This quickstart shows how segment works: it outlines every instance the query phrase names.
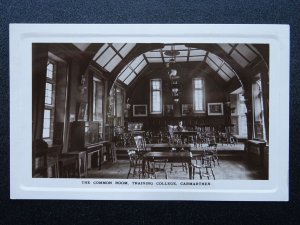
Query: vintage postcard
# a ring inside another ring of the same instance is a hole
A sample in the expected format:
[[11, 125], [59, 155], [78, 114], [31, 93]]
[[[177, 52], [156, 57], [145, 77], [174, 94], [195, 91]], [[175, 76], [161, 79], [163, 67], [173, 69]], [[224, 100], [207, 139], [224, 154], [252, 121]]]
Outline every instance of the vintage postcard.
[[289, 25], [163, 25], [159, 24], [145, 25], [10, 24], [10, 107], [11, 143], [10, 147], [11, 199], [84, 199], [107, 200], [188, 200], [235, 201], [288, 201], [289, 107]]

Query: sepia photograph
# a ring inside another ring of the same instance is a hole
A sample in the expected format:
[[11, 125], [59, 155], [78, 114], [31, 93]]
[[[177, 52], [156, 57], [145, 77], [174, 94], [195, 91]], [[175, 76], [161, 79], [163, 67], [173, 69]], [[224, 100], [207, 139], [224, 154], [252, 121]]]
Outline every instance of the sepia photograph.
[[[57, 198], [108, 199], [132, 199], [124, 192], [149, 190], [153, 193], [138, 199], [152, 199], [211, 200], [215, 199], [238, 200], [234, 193], [245, 192], [239, 200], [263, 199], [272, 200], [271, 188], [282, 185], [275, 182], [275, 174], [282, 173], [281, 179], [288, 174], [288, 148], [282, 152], [275, 143], [277, 139], [278, 115], [284, 115], [288, 108], [280, 107], [270, 96], [278, 87], [285, 74], [278, 76], [279, 70], [274, 70], [280, 58], [286, 54], [285, 49], [278, 48], [278, 43], [260, 37], [264, 29], [258, 29], [256, 38], [242, 24], [239, 31], [249, 35], [250, 39], [244, 39], [234, 32], [231, 38], [223, 39], [220, 31], [213, 34], [211, 38], [201, 37], [201, 31], [195, 39], [192, 27], [179, 26], [187, 35], [183, 38], [166, 25], [165, 29], [175, 36], [170, 38], [159, 36], [138, 40], [140, 33], [138, 24], [126, 30], [126, 25], [113, 26], [107, 29], [107, 37], [102, 32], [89, 38], [90, 27], [82, 32], [88, 34], [82, 38], [77, 24], [70, 28], [70, 35], [65, 40], [45, 35], [55, 30], [55, 25], [46, 30], [43, 38], [34, 38], [27, 42], [21, 39], [25, 57], [21, 61], [26, 73], [26, 86], [16, 81], [18, 68], [12, 67], [12, 84], [18, 84], [26, 95], [27, 105], [12, 108], [12, 113], [21, 107], [28, 121], [12, 115], [15, 121], [12, 126], [12, 140], [19, 140], [14, 128], [25, 126], [31, 136], [22, 139], [23, 145], [20, 153], [17, 141], [11, 144], [11, 160], [17, 162], [20, 154], [25, 158], [26, 169], [12, 168], [13, 193], [20, 193], [21, 198], [25, 196], [36, 198], [41, 197], [32, 189], [24, 190], [20, 188], [23, 184], [35, 187], [36, 191], [45, 190], [43, 197], [57, 189], [59, 194], [69, 189], [71, 193]], [[17, 43], [20, 26], [13, 26], [12, 43]], [[11, 46], [13, 60], [18, 59], [16, 47]], [[288, 104], [284, 87], [281, 104]], [[276, 166], [279, 159], [283, 160], [281, 172]], [[208, 33], [215, 31], [215, 27], [205, 26]], [[107, 198], [104, 193], [106, 188], [112, 188]], [[174, 197], [174, 190], [185, 194]], [[165, 31], [159, 31], [161, 26], [152, 26], [160, 32], [166, 35]], [[229, 27], [227, 32], [233, 32], [236, 27]], [[286, 199], [286, 195], [278, 195], [278, 199]], [[224, 190], [230, 190], [232, 194], [226, 195]], [[76, 192], [83, 193], [81, 197], [75, 196]], [[12, 85], [13, 90], [19, 89], [17, 85]], [[87, 195], [87, 190], [97, 195]], [[122, 32], [127, 34], [121, 39]], [[283, 72], [287, 69], [284, 63]]]
[[[201, 180], [268, 180], [269, 168], [268, 140], [269, 136], [269, 45], [252, 43], [67, 43], [32, 43], [32, 94], [33, 102], [32, 107], [33, 119], [32, 178], [66, 178], [157, 179], [155, 178], [182, 180], [186, 179]], [[76, 113], [76, 105], [79, 105], [77, 120], [70, 122], [70, 115]], [[236, 113], [231, 115], [231, 107], [234, 106]], [[131, 128], [130, 124], [141, 124], [135, 128]], [[128, 117], [124, 116], [124, 110], [128, 110]], [[126, 98], [130, 104], [125, 103]]]

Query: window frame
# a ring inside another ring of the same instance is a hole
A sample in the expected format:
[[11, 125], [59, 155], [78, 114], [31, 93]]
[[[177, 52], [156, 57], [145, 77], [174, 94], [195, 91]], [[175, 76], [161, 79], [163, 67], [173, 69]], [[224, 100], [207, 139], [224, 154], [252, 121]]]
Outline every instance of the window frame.
[[[253, 131], [252, 133], [252, 137], [254, 140], [267, 141], [266, 135], [266, 131], [264, 113], [264, 106], [263, 104], [264, 100], [262, 95], [263, 95], [261, 74], [258, 74], [255, 78], [252, 83], [252, 109], [253, 107], [252, 114], [252, 127]], [[262, 132], [262, 138], [258, 137], [257, 136], [255, 124], [256, 122], [255, 118], [256, 110], [256, 101], [259, 101], [260, 106], [261, 110], [260, 115], [261, 113]], [[255, 85], [259, 85], [258, 82], [259, 80], [260, 82], [260, 89], [261, 89], [257, 96], [254, 96], [254, 91]], [[260, 99], [257, 99], [258, 98]]]
[[[206, 113], [206, 103], [205, 86], [205, 79], [200, 77], [196, 77], [198, 78], [193, 78], [192, 82], [193, 92], [192, 91], [193, 99], [193, 112], [196, 113]], [[198, 90], [202, 90], [202, 110], [196, 110], [195, 91]], [[195, 81], [197, 80], [201, 80], [202, 82], [202, 89], [198, 88], [195, 87]]]
[[[50, 110], [50, 120], [49, 135], [48, 137], [44, 137], [44, 133], [45, 127], [44, 129], [45, 119], [43, 115], [43, 124], [42, 135], [42, 139], [51, 144], [53, 141], [54, 130], [55, 110], [55, 100], [56, 86], [57, 66], [57, 62], [52, 59], [49, 57], [48, 56], [46, 71], [45, 77], [46, 77], [45, 81], [44, 96], [44, 103], [43, 114], [44, 112], [44, 115], [46, 110]], [[49, 104], [45, 102], [46, 96], [46, 84], [48, 83], [52, 85], [51, 100], [51, 104]], [[49, 78], [47, 75], [47, 68], [49, 63], [50, 63], [53, 65], [53, 69], [52, 78]]]
[[[162, 101], [162, 79], [156, 78], [154, 79], [150, 79], [150, 114], [154, 114], [152, 115], [158, 114], [162, 114], [162, 104], [163, 106]], [[153, 91], [159, 91], [160, 93], [160, 111], [153, 111], [153, 104], [152, 100], [153, 96]], [[152, 83], [154, 81], [159, 81], [160, 83], [160, 89], [158, 90], [153, 90]]]

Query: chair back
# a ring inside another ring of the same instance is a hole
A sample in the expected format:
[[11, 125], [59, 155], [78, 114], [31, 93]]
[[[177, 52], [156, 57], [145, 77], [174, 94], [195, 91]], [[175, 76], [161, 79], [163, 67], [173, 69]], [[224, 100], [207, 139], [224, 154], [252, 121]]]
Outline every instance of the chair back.
[[134, 138], [137, 150], [138, 151], [146, 151], [146, 142], [144, 137], [140, 135], [136, 136]]
[[169, 139], [170, 137], [169, 141], [170, 143], [174, 143], [175, 142], [175, 138], [174, 131], [178, 130], [177, 129], [177, 126], [175, 125], [176, 126], [168, 125]]
[[128, 154], [131, 168], [132, 167], [134, 167], [136, 163], [137, 156], [134, 150], [128, 150]]

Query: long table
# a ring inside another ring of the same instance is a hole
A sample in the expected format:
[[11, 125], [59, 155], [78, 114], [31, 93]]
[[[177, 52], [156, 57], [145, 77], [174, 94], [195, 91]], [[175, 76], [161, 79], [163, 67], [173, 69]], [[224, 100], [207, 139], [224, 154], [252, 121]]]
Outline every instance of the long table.
[[171, 145], [173, 144], [153, 144], [151, 147], [151, 151], [154, 152], [167, 152], [173, 150], [179, 151], [183, 149], [183, 150], [188, 151], [192, 150], [191, 149], [191, 146], [188, 144], [176, 145], [178, 144]]
[[163, 160], [167, 160], [168, 163], [179, 163], [183, 162], [184, 163], [188, 163], [189, 173], [189, 179], [192, 179], [192, 164], [191, 166], [192, 154], [189, 152], [148, 152], [143, 155], [142, 166], [142, 172], [144, 175], [145, 171], [146, 161]]

